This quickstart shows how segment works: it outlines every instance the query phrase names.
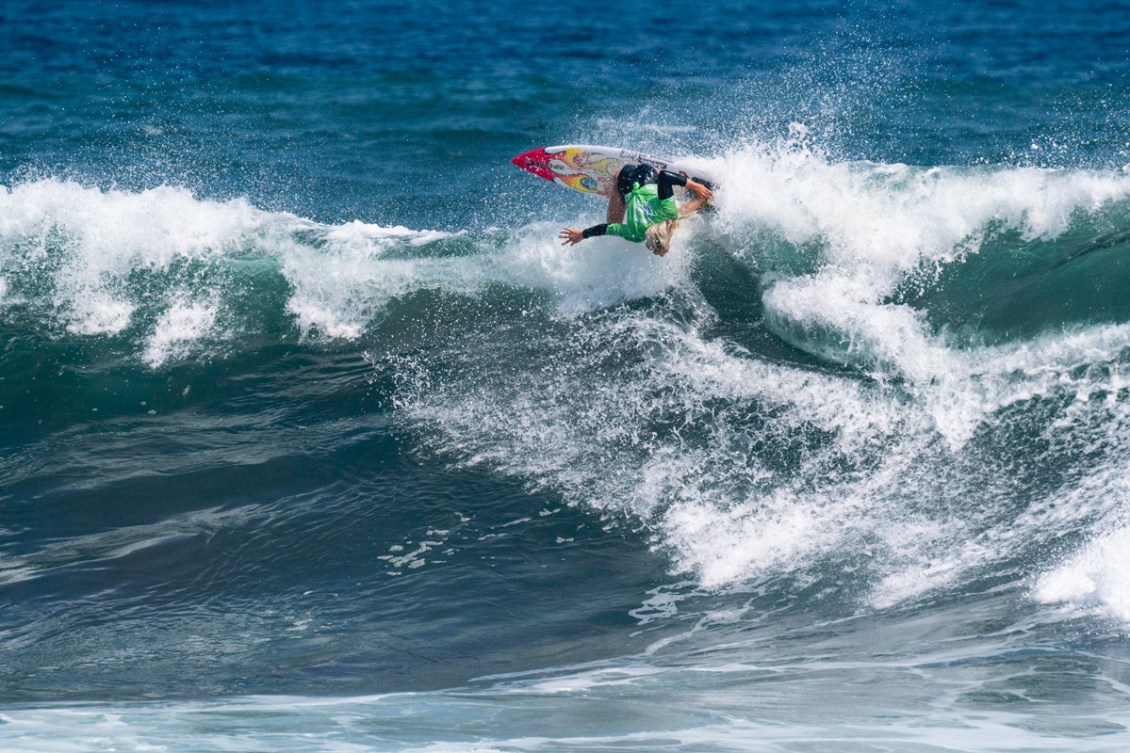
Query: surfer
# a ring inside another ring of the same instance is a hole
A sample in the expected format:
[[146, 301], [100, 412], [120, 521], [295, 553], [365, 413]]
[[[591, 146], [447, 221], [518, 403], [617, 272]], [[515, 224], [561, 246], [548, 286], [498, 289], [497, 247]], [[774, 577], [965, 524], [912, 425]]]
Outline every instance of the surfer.
[[[649, 164], [630, 164], [624, 166], [617, 175], [616, 191], [610, 195], [606, 222], [581, 230], [564, 228], [559, 235], [563, 245], [575, 245], [587, 238], [605, 235], [616, 235], [632, 242], [646, 242], [646, 246], [658, 256], [664, 256], [669, 249], [670, 238], [680, 220], [705, 208], [713, 195], [711, 187], [686, 176], [665, 170], [658, 172]], [[697, 197], [679, 209], [674, 197], [673, 186], [683, 186]]]

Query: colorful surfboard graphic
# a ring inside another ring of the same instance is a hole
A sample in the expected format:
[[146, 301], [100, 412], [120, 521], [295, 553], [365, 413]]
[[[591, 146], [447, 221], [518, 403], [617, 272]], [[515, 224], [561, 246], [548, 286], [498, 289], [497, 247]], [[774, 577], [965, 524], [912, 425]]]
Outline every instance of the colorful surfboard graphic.
[[616, 177], [623, 165], [630, 163], [648, 162], [658, 169], [666, 169], [668, 162], [637, 152], [613, 148], [578, 145], [567, 145], [534, 149], [511, 159], [514, 164], [533, 174], [571, 189], [590, 194], [609, 195], [614, 188]]

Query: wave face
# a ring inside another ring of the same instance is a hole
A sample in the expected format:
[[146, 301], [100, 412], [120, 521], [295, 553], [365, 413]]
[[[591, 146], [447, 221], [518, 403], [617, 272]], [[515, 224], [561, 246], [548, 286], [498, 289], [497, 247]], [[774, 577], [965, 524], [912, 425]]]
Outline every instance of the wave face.
[[[266, 21], [238, 9], [12, 8], [0, 142], [0, 749], [18, 751], [93, 750], [451, 751], [1124, 750], [1130, 737], [1125, 709], [1130, 444], [1130, 180], [1124, 112], [1126, 61], [1110, 47], [1126, 19], [1112, 7], [1013, 9], [801, 5], [758, 15], [723, 1], [666, 33], [681, 50], [724, 36], [698, 75], [673, 79], [663, 49], [625, 40], [619, 25], [594, 19], [581, 35], [505, 1], [471, 14], [435, 4], [427, 35], [409, 11], [348, 2], [329, 15], [275, 1]], [[540, 142], [623, 143], [681, 158], [720, 184], [715, 213], [685, 221], [664, 259], [612, 237], [562, 249], [557, 231], [601, 222], [603, 206], [515, 172], [506, 159]], [[579, 109], [566, 115], [543, 95], [550, 86]], [[607, 69], [591, 66], [594, 39], [611, 52]]]

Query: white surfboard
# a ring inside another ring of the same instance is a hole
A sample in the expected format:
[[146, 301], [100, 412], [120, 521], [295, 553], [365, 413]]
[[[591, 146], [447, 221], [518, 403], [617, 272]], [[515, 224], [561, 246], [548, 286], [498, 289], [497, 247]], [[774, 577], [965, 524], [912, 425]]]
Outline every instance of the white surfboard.
[[677, 162], [631, 150], [608, 147], [585, 145], [563, 145], [533, 149], [510, 160], [516, 165], [533, 174], [568, 188], [585, 193], [609, 196], [615, 189], [616, 177], [623, 165], [644, 163], [652, 165], [657, 170], [669, 170], [673, 172], [684, 172], [703, 183], [714, 184], [708, 177], [700, 177], [688, 167]]

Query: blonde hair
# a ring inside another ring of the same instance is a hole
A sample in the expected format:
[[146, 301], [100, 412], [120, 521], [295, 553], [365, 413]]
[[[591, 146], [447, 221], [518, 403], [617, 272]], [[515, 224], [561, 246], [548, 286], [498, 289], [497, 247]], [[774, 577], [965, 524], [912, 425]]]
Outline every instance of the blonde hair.
[[675, 220], [667, 220], [650, 225], [646, 232], [646, 237], [645, 244], [647, 248], [657, 255], [664, 256], [669, 250], [671, 237], [680, 224]]

